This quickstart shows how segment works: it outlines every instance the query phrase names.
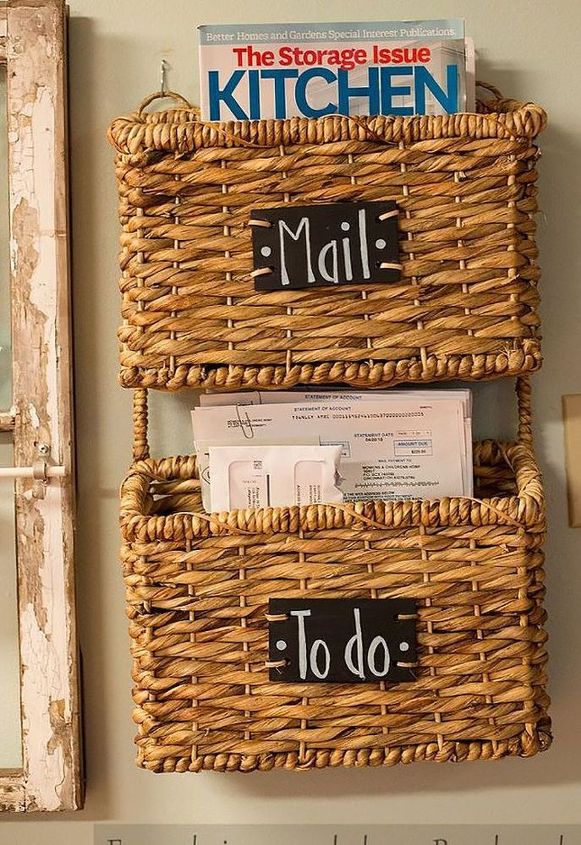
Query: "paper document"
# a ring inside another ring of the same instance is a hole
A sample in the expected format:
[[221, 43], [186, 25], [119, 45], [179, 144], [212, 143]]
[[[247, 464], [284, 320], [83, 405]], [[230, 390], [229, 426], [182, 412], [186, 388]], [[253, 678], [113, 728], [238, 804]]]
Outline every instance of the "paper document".
[[463, 494], [467, 496], [473, 496], [472, 433], [472, 394], [470, 389], [426, 389], [373, 391], [359, 392], [355, 390], [308, 390], [286, 391], [245, 391], [230, 393], [211, 393], [201, 394], [199, 398], [201, 407], [212, 407], [224, 405], [232, 405], [285, 404], [305, 401], [316, 402], [365, 402], [385, 400], [391, 404], [400, 400], [422, 400], [428, 402], [435, 402], [449, 400], [456, 400], [462, 403], [464, 426], [464, 447], [461, 452], [464, 485]]
[[197, 408], [192, 412], [195, 444], [198, 455], [202, 480], [207, 479], [207, 460], [200, 448], [201, 443], [206, 448], [214, 443], [261, 445], [266, 442], [283, 444], [300, 436], [315, 435], [320, 445], [340, 445], [342, 450], [340, 468], [344, 501], [379, 499], [434, 498], [446, 496], [465, 495], [465, 473], [462, 456], [465, 450], [465, 427], [462, 401], [448, 399], [413, 399], [397, 397], [395, 401], [384, 396], [362, 402], [358, 393], [353, 398], [329, 401], [301, 401], [293, 404], [233, 405]]

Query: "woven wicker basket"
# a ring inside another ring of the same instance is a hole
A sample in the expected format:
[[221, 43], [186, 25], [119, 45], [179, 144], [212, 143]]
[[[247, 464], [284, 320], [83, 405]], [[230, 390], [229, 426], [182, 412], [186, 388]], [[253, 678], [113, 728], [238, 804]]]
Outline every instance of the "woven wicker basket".
[[[545, 530], [543, 494], [531, 445], [529, 385], [519, 380], [520, 434], [515, 445], [486, 441], [475, 446], [476, 499], [454, 498], [417, 502], [368, 502], [351, 505], [238, 511], [209, 515], [202, 512], [195, 457], [136, 460], [122, 488], [123, 562], [134, 664], [133, 679], [139, 765], [157, 772], [215, 770], [225, 771], [392, 765], [398, 762], [494, 759], [510, 755], [530, 756], [550, 745], [545, 670], [542, 546]], [[418, 662], [415, 681], [393, 685], [284, 684], [268, 681], [266, 612], [269, 598], [415, 598], [418, 606]], [[147, 434], [145, 391], [135, 392], [136, 454], [145, 454]]]
[[[189, 107], [151, 114], [143, 111], [150, 97], [138, 112], [113, 122], [109, 136], [117, 151], [116, 170], [121, 202], [123, 325], [120, 330], [122, 382], [125, 387], [287, 387], [297, 384], [346, 383], [363, 387], [383, 386], [403, 381], [429, 381], [453, 378], [476, 379], [530, 372], [540, 365], [535, 231], [537, 134], [544, 128], [546, 114], [537, 106], [498, 98], [481, 107], [482, 113], [441, 116], [301, 119], [204, 125]], [[249, 218], [251, 209], [279, 205], [379, 199], [398, 201], [400, 244], [403, 267], [401, 283], [346, 286], [332, 292], [332, 309], [328, 288], [256, 294], [254, 289]]]
[[[542, 109], [498, 97], [476, 114], [442, 117], [297, 119], [236, 124], [202, 124], [189, 107], [148, 115], [143, 108], [111, 125], [121, 203], [123, 325], [120, 331], [122, 385], [134, 388], [134, 461], [121, 494], [122, 552], [134, 665], [134, 693], [139, 765], [154, 771], [306, 769], [531, 755], [551, 744], [545, 672], [542, 547], [545, 529], [542, 487], [532, 448], [528, 373], [541, 364], [537, 309], [535, 138], [546, 122]], [[147, 388], [221, 387], [226, 389], [332, 383], [377, 387], [403, 382], [491, 378], [518, 375], [519, 434], [513, 445], [488, 441], [475, 445], [475, 499], [461, 498], [203, 513], [194, 457], [150, 459], [147, 438]], [[415, 681], [395, 684], [285, 684], [269, 681], [266, 612], [269, 598], [414, 598], [418, 607], [418, 662]], [[250, 210], [273, 205], [392, 199], [400, 206], [401, 283], [277, 292], [254, 292], [249, 223]]]

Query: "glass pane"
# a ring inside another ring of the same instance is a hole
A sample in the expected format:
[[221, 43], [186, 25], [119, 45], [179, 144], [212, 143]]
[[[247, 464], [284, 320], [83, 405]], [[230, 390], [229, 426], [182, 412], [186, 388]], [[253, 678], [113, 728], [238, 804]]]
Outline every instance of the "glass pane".
[[[21, 744], [20, 697], [16, 573], [15, 516], [14, 481], [0, 478], [0, 596], [0, 768], [18, 768], [22, 765]], [[12, 404], [12, 377], [10, 311], [7, 155], [6, 101], [6, 82], [5, 69], [0, 67], [0, 414], [9, 410]], [[0, 432], [0, 467], [13, 466], [13, 444], [11, 432]]]

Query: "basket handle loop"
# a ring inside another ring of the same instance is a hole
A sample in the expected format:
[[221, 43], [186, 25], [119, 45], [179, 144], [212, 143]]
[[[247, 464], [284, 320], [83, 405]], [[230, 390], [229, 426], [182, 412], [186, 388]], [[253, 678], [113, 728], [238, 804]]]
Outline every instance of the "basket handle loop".
[[503, 95], [498, 88], [491, 84], [480, 80], [476, 80], [476, 88], [481, 88], [487, 91], [493, 95], [494, 99], [499, 100], [504, 99]]
[[140, 118], [143, 114], [146, 108], [157, 99], [171, 99], [185, 108], [194, 111], [198, 111], [187, 99], [178, 93], [171, 91], [161, 91], [161, 90], [153, 93], [144, 98], [139, 105], [137, 111]]
[[518, 409], [518, 439], [519, 443], [532, 447], [533, 440], [532, 425], [531, 385], [529, 376], [519, 376], [516, 381], [516, 389]]
[[133, 401], [133, 457], [135, 461], [146, 459], [150, 457], [150, 450], [148, 440], [148, 391], [144, 388], [134, 390]]

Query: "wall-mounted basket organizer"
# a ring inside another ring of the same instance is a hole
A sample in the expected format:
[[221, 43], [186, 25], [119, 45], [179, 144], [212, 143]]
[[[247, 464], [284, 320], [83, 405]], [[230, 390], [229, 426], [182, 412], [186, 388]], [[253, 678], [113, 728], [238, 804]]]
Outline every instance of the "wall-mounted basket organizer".
[[[545, 527], [542, 485], [532, 449], [529, 373], [540, 365], [535, 229], [537, 136], [546, 122], [542, 108], [496, 97], [477, 113], [443, 117], [298, 119], [203, 125], [189, 106], [151, 114], [144, 109], [112, 123], [121, 206], [123, 325], [120, 331], [122, 385], [135, 389], [135, 459], [122, 490], [123, 562], [132, 645], [139, 765], [156, 772], [382, 765], [425, 759], [441, 761], [532, 755], [550, 744], [545, 671], [542, 549]], [[194, 456], [151, 460], [147, 444], [147, 388], [217, 387], [231, 389], [331, 383], [373, 387], [450, 379], [484, 379], [516, 375], [520, 429], [515, 443], [482, 442], [475, 445], [475, 497], [239, 511], [209, 515], [202, 510]], [[286, 204], [302, 204], [391, 199], [399, 205], [401, 282], [286, 291], [256, 291], [253, 285], [250, 210]], [[411, 681], [358, 684], [279, 683], [269, 679], [268, 606], [270, 599], [413, 599], [416, 603], [417, 654]]]

